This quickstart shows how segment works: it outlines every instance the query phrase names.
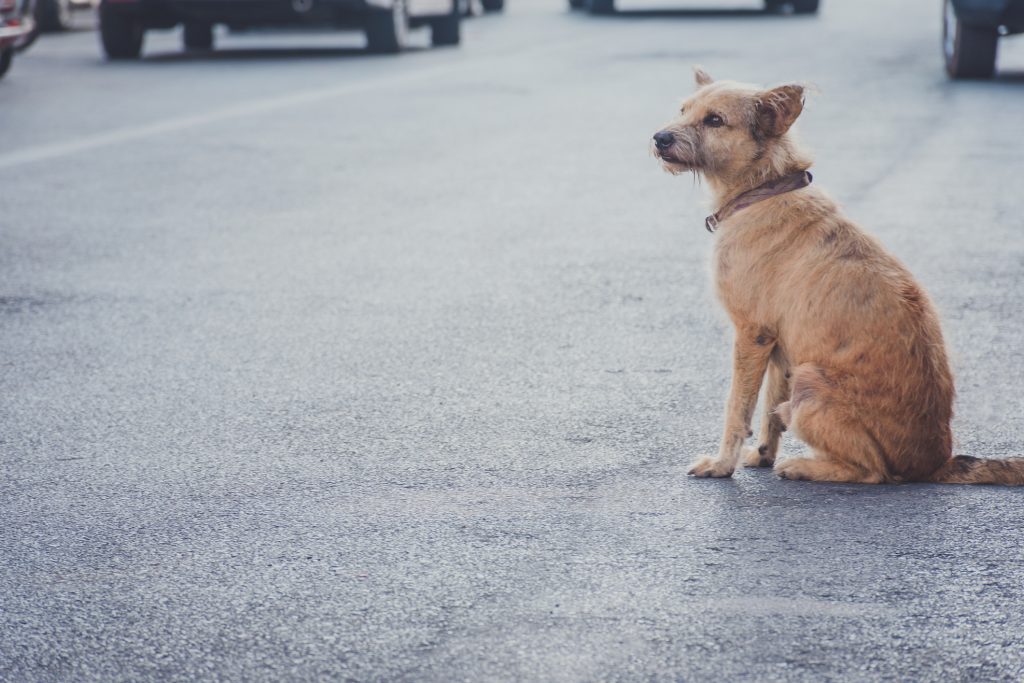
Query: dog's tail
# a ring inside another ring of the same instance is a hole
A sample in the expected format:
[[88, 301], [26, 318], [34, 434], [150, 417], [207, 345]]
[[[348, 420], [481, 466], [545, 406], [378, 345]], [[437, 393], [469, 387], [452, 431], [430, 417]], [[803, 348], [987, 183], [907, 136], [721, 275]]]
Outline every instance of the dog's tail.
[[1019, 457], [1004, 459], [985, 459], [962, 455], [953, 457], [930, 476], [929, 481], [936, 483], [961, 484], [990, 484], [1016, 486], [1024, 485], [1024, 457]]

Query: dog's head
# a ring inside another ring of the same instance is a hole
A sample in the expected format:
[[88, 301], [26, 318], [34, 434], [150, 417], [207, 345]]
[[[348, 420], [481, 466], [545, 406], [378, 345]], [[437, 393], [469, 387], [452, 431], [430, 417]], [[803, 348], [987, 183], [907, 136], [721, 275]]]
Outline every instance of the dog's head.
[[803, 108], [803, 87], [799, 85], [786, 85], [767, 90], [728, 81], [716, 82], [698, 67], [695, 71], [697, 91], [683, 103], [676, 118], [653, 136], [653, 150], [665, 169], [671, 173], [698, 172], [710, 177], [726, 177], [744, 172], [759, 161], [771, 156], [771, 152], [784, 138]]

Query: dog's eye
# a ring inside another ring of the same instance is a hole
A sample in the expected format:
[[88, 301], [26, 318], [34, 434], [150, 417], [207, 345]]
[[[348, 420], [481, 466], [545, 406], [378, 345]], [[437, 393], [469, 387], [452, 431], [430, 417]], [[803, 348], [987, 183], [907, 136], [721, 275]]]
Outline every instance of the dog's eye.
[[709, 114], [704, 118], [703, 123], [705, 126], [712, 127], [720, 127], [724, 125], [724, 121], [720, 115], [714, 114]]

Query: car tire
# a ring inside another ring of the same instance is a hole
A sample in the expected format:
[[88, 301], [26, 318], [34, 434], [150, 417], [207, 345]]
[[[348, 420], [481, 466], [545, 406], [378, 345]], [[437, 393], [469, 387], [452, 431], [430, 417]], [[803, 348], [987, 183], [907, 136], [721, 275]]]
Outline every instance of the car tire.
[[202, 23], [188, 22], [184, 24], [183, 41], [186, 50], [193, 50], [198, 51], [209, 50], [213, 49], [214, 41], [213, 25], [206, 23]]
[[13, 47], [9, 47], [0, 51], [0, 79], [4, 76], [9, 69], [13, 61], [14, 49]]
[[108, 58], [113, 60], [136, 59], [141, 55], [144, 35], [144, 30], [141, 23], [136, 19], [119, 12], [110, 10], [105, 5], [101, 5], [100, 16], [100, 37], [105, 52]]
[[499, 12], [503, 11], [504, 7], [504, 0], [482, 0], [481, 4], [485, 12]]
[[70, 0], [38, 0], [36, 7], [36, 17], [40, 30], [44, 32], [57, 32], [70, 29], [72, 20], [72, 10]]
[[446, 46], [459, 45], [461, 38], [461, 18], [462, 12], [459, 3], [455, 2], [452, 10], [448, 15], [432, 20], [430, 25], [431, 31], [431, 42], [433, 46]]
[[586, 6], [586, 0], [568, 0], [570, 9], [573, 10], [580, 9], [584, 9]]
[[406, 10], [405, 0], [393, 0], [392, 9], [373, 11], [369, 16], [366, 22], [365, 29], [368, 51], [379, 54], [393, 54], [401, 52], [404, 48], [408, 29], [408, 20]]
[[615, 12], [614, 0], [586, 0], [588, 9], [591, 14], [603, 15], [612, 14]]
[[999, 35], [995, 28], [985, 28], [965, 25], [957, 19], [950, 0], [944, 0], [943, 48], [946, 72], [953, 79], [982, 79], [991, 78], [995, 72], [998, 39]]

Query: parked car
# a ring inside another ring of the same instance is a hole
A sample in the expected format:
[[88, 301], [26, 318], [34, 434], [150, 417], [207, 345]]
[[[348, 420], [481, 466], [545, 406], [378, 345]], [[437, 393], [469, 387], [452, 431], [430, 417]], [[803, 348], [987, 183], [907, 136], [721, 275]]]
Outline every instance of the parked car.
[[[809, 14], [818, 12], [820, 0], [764, 0], [765, 9], [770, 12], [782, 12], [788, 9], [797, 14]], [[571, 9], [586, 9], [592, 14], [612, 14], [615, 10], [615, 0], [568, 0]]]
[[370, 51], [381, 53], [398, 53], [405, 47], [408, 28], [429, 25], [433, 46], [459, 44], [463, 4], [461, 0], [108, 0], [101, 0], [99, 11], [101, 43], [109, 59], [131, 59], [140, 57], [145, 31], [153, 29], [169, 29], [183, 24], [184, 47], [191, 50], [208, 50], [214, 47], [214, 25], [224, 24], [234, 31], [260, 27], [303, 26], [326, 26], [340, 28], [355, 28], [365, 32]]
[[22, 46], [27, 46], [34, 35], [35, 30], [34, 7], [34, 0], [0, 0], [0, 78], [11, 68], [15, 51]]
[[71, 28], [73, 11], [89, 9], [96, 6], [99, 0], [36, 0], [36, 18], [39, 29], [45, 32], [66, 30]]
[[1024, 33], [1024, 0], [944, 0], [943, 49], [947, 73], [953, 78], [991, 78], [995, 72], [997, 44], [1000, 37], [1016, 33]]

